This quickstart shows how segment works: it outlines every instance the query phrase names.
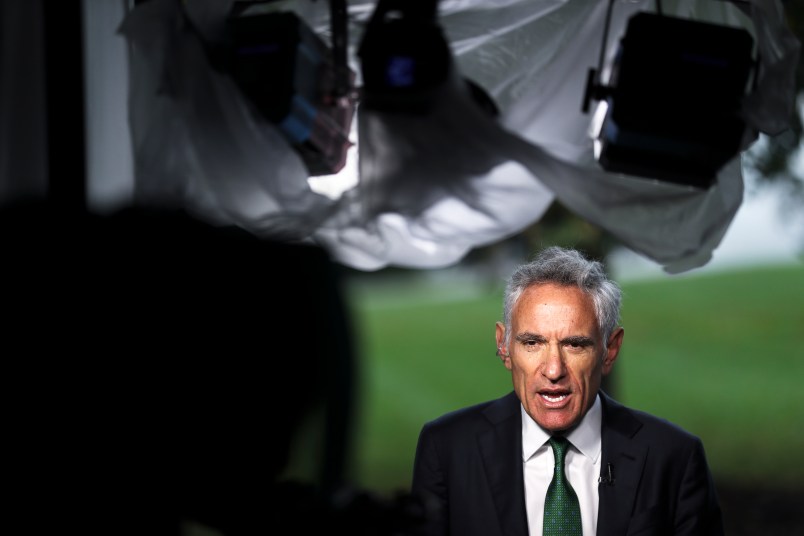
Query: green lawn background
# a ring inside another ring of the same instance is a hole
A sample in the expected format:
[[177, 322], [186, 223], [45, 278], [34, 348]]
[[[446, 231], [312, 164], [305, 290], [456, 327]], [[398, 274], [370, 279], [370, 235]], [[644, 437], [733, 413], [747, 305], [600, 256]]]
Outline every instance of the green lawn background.
[[[716, 479], [745, 484], [777, 477], [787, 486], [800, 490], [804, 481], [804, 464], [790, 463], [789, 452], [804, 452], [804, 266], [790, 265], [693, 276], [667, 276], [657, 280], [622, 283], [624, 294], [622, 321], [626, 331], [624, 345], [612, 379], [614, 393], [622, 402], [669, 419], [702, 437]], [[447, 411], [500, 396], [511, 389], [510, 376], [494, 354], [494, 322], [501, 318], [502, 286], [467, 285], [458, 278], [436, 280], [411, 275], [389, 285], [371, 277], [350, 278], [345, 288], [354, 326], [360, 367], [350, 472], [354, 483], [384, 494], [408, 489], [417, 435], [423, 423]]]

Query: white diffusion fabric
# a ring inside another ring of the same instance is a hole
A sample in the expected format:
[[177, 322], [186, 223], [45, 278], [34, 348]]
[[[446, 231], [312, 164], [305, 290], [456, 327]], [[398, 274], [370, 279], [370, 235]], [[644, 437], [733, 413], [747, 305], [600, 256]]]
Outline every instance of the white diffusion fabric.
[[472, 248], [499, 240], [513, 234], [539, 218], [553, 201], [553, 193], [510, 158], [506, 142], [510, 135], [472, 101], [463, 82], [454, 75], [434, 96], [433, 109], [426, 117], [392, 112], [364, 111], [358, 115], [359, 149], [359, 182], [355, 190], [347, 194], [356, 212], [350, 221], [329, 221], [316, 235], [345, 263], [354, 265], [358, 256], [363, 256], [362, 268], [380, 267], [378, 260], [400, 266], [423, 268], [445, 266], [456, 262]]
[[238, 225], [258, 235], [276, 239], [305, 240], [335, 208], [335, 202], [311, 191], [307, 183], [308, 173], [302, 161], [272, 124], [260, 119], [229, 76], [212, 68], [197, 34], [192, 31], [177, 2], [170, 0], [154, 0], [141, 4], [129, 14], [120, 29], [131, 45], [130, 119], [135, 159], [135, 193], [137, 201], [144, 204], [182, 207], [214, 223]]
[[[431, 111], [423, 116], [356, 108], [356, 157], [340, 173], [319, 180], [345, 184], [337, 196], [324, 196], [311, 189], [303, 163], [273, 125], [259, 120], [231, 80], [207, 64], [199, 36], [182, 26], [173, 0], [151, 0], [132, 10], [121, 30], [133, 46], [130, 109], [138, 195], [150, 202], [176, 200], [214, 221], [239, 225], [259, 235], [313, 241], [324, 245], [341, 264], [372, 271], [388, 266], [431, 268], [454, 264], [473, 248], [511, 236], [539, 220], [554, 200], [619, 238], [625, 245], [677, 273], [707, 263], [742, 203], [743, 185], [739, 155], [721, 170], [713, 186], [705, 190], [603, 171], [593, 157], [592, 112], [581, 111], [588, 69], [598, 67], [608, 2], [600, 0], [442, 0], [439, 20], [450, 45], [454, 68], [443, 87], [434, 92]], [[793, 75], [801, 46], [785, 26], [779, 0], [754, 0], [742, 11], [730, 2], [662, 1], [665, 14], [748, 28], [757, 43], [762, 69], [744, 111], [748, 126], [744, 145], [747, 150], [759, 132], [775, 135], [787, 127], [794, 100]], [[638, 11], [655, 9], [655, 1], [615, 0], [604, 58], [610, 64], [629, 17]], [[360, 73], [356, 52], [375, 2], [357, 0], [349, 2], [349, 64]], [[296, 10], [326, 41], [331, 37], [326, 2], [316, 2], [314, 8]], [[477, 83], [493, 98], [500, 112], [496, 118], [479, 107], [467, 91], [466, 79]], [[203, 10], [214, 0], [184, 2], [190, 12]]]
[[[460, 199], [470, 208], [487, 200], [494, 182], [476, 176], [484, 164], [493, 165], [496, 157], [517, 164], [495, 169], [496, 179], [509, 172], [511, 195], [491, 212], [496, 215], [505, 213], [505, 204], [516, 216], [496, 221], [517, 230], [540, 219], [552, 195], [575, 213], [615, 235], [630, 248], [663, 265], [668, 272], [680, 272], [707, 264], [742, 202], [743, 184], [739, 154], [721, 169], [712, 187], [703, 189], [605, 171], [595, 162], [590, 127], [592, 115], [581, 112], [588, 69], [598, 67], [608, 2], [572, 1], [464, 1], [442, 2], [440, 22], [448, 36], [460, 75], [479, 83], [494, 98], [502, 113], [499, 122], [468, 110], [472, 105], [461, 103], [456, 88], [450, 87], [430, 118], [402, 118], [370, 112], [359, 123], [370, 133], [360, 146], [371, 150], [371, 158], [361, 158], [361, 180], [367, 205], [376, 211], [381, 207], [398, 214], [403, 206], [411, 208], [450, 187], [448, 199]], [[793, 76], [799, 45], [783, 24], [778, 2], [756, 1], [745, 14], [729, 2], [681, 1], [663, 1], [664, 14], [750, 29], [754, 33], [764, 66], [745, 110], [748, 126], [743, 147], [747, 150], [759, 131], [776, 135], [789, 119], [794, 93]], [[614, 1], [605, 55], [606, 65], [610, 64], [630, 15], [655, 7], [654, 1]], [[471, 239], [474, 227], [490, 211], [479, 211], [453, 220], [465, 229], [462, 237]], [[515, 193], [530, 180], [547, 188], [542, 195], [534, 192], [522, 208]]]

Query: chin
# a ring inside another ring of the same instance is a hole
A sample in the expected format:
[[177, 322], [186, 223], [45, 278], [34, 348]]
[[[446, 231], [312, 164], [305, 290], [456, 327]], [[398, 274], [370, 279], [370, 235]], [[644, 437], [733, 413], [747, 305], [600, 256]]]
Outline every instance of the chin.
[[578, 420], [574, 418], [559, 419], [553, 418], [543, 419], [537, 420], [537, 423], [543, 428], [551, 432], [562, 432], [571, 429], [576, 425]]

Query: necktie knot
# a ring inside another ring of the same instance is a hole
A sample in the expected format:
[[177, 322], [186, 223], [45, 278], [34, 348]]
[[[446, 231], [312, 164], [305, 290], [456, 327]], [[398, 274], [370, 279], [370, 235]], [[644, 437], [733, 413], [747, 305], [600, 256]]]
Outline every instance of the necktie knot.
[[570, 444], [566, 437], [560, 436], [551, 436], [548, 442], [553, 450], [556, 467], [557, 468], [561, 467], [563, 472], [564, 461], [567, 450]]

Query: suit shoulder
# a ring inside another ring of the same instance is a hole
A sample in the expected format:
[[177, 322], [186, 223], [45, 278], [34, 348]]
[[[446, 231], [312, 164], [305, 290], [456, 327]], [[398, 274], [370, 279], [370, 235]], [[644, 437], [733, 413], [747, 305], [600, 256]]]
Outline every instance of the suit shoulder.
[[515, 416], [519, 417], [519, 401], [512, 392], [503, 397], [460, 408], [446, 413], [426, 423], [423, 428], [423, 433], [439, 433], [443, 432], [450, 433], [458, 431], [466, 431], [484, 429], [490, 425]]
[[665, 418], [637, 409], [629, 409], [644, 426], [644, 431], [649, 433], [652, 438], [656, 441], [661, 442], [667, 441], [689, 443], [698, 443], [701, 441], [699, 437], [681, 426]]
[[491, 400], [450, 411], [426, 423], [424, 427], [438, 428], [451, 426], [457, 424], [464, 424], [480, 418], [484, 412], [495, 401]]
[[700, 438], [676, 423], [646, 411], [624, 406], [607, 397], [606, 402], [607, 411], [611, 412], [608, 419], [609, 424], [629, 436], [637, 431], [642, 438], [648, 437], [652, 443], [671, 445], [690, 445], [701, 442]]

